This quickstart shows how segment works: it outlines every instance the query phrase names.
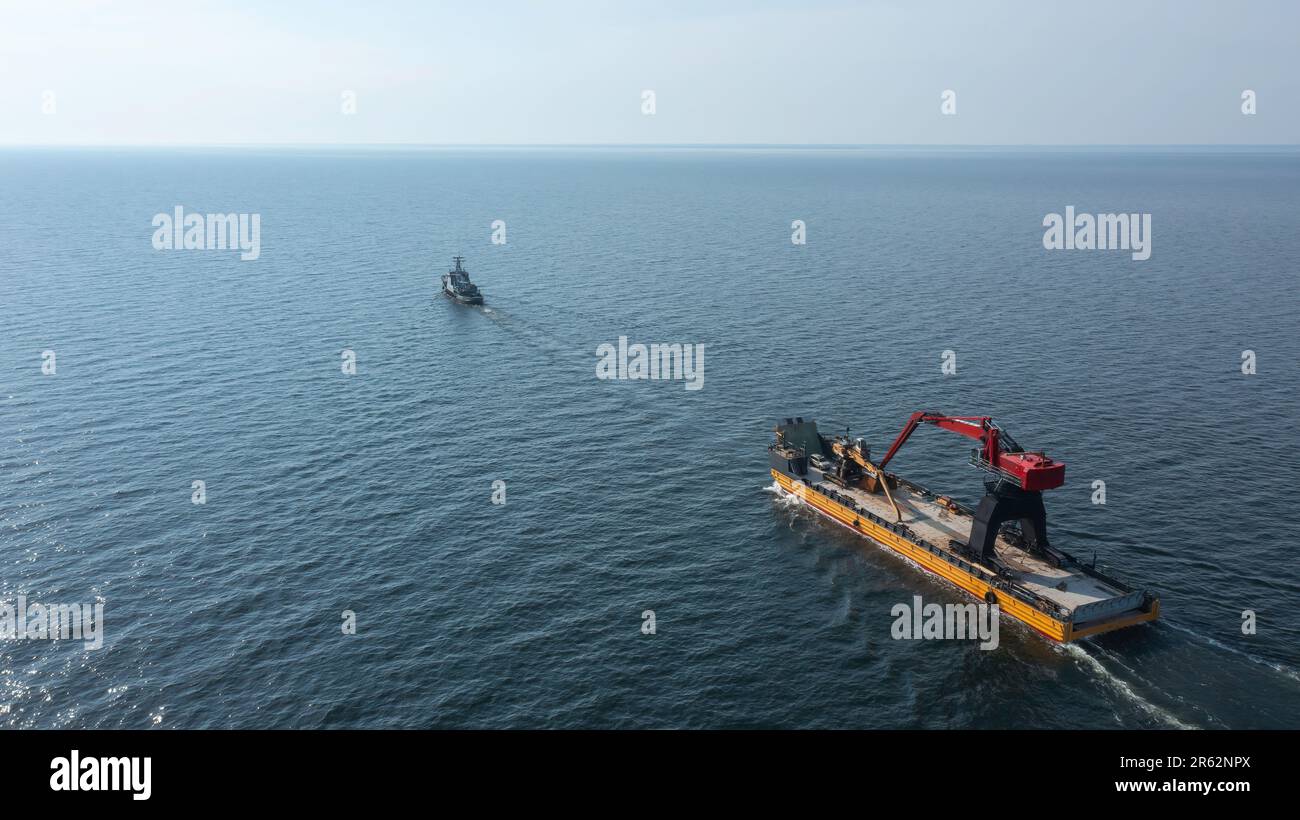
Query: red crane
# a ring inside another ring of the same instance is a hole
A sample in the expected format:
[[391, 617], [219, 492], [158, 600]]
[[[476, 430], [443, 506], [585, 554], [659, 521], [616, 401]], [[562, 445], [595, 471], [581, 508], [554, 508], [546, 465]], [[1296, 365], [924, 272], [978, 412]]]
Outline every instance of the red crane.
[[1007, 434], [994, 424], [991, 417], [957, 417], [928, 412], [915, 412], [878, 465], [882, 470], [921, 423], [928, 423], [980, 441], [982, 446], [972, 457], [976, 465], [1013, 480], [1021, 490], [1038, 491], [1060, 487], [1064, 482], [1065, 464], [1053, 460], [1042, 453], [1024, 452]]

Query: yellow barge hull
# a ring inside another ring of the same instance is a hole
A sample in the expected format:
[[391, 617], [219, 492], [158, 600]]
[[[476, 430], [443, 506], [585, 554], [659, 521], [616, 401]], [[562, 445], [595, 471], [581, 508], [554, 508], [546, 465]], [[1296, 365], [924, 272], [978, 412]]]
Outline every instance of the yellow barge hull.
[[[1041, 601], [1037, 606], [1011, 591], [986, 568], [977, 567], [933, 546], [916, 543], [865, 510], [862, 503], [872, 500], [863, 493], [836, 492], [838, 500], [819, 485], [793, 478], [774, 468], [770, 473], [781, 490], [800, 498], [805, 504], [830, 519], [905, 557], [929, 572], [946, 580], [980, 600], [998, 605], [1001, 612], [1023, 623], [1053, 641], [1067, 642], [1156, 620], [1159, 615], [1159, 600], [1154, 598], [1144, 601], [1140, 609], [1091, 620], [1076, 622], [1066, 611], [1072, 601], [1063, 594], [1056, 597], [1064, 600], [1054, 605], [1059, 615], [1049, 614]], [[946, 527], [944, 511], [926, 516], [926, 502], [920, 498], [912, 498], [905, 489], [890, 500], [900, 504], [911, 532], [920, 526]], [[1093, 587], [1111, 591], [1101, 582], [1093, 579], [1092, 588], [1083, 583], [1088, 594], [1094, 594]], [[1041, 589], [1050, 608], [1052, 588]], [[1071, 581], [1082, 576], [1062, 574]], [[857, 511], [844, 502], [849, 501], [858, 505]], [[1021, 561], [1027, 561], [1029, 556], [1019, 556]], [[1060, 589], [1068, 588], [1063, 580]], [[955, 528], [950, 534], [960, 534]]]

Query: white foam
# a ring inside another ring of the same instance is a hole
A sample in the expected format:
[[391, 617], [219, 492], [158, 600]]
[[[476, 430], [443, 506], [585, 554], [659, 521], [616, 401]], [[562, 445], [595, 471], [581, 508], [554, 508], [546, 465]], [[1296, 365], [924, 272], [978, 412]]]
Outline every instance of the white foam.
[[1143, 698], [1131, 689], [1125, 681], [1112, 673], [1098, 660], [1077, 644], [1070, 643], [1055, 645], [1062, 651], [1080, 661], [1080, 665], [1091, 671], [1109, 685], [1111, 689], [1149, 714], [1175, 728], [1184, 729], [1194, 729], [1200, 727], [1185, 723], [1166, 710]]
[[797, 495], [786, 491], [781, 488], [778, 482], [774, 479], [770, 486], [764, 487], [764, 492], [768, 492], [773, 494], [777, 497], [776, 500], [784, 507], [795, 507], [801, 505], [801, 498]]

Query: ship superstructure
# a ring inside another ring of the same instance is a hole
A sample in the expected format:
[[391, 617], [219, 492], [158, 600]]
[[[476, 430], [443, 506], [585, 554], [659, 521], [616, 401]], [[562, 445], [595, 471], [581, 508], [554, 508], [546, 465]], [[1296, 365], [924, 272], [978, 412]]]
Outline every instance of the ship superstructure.
[[465, 304], [483, 304], [484, 299], [478, 287], [469, 280], [469, 272], [463, 268], [464, 257], [456, 255], [453, 259], [454, 267], [442, 276], [442, 290], [445, 295]]

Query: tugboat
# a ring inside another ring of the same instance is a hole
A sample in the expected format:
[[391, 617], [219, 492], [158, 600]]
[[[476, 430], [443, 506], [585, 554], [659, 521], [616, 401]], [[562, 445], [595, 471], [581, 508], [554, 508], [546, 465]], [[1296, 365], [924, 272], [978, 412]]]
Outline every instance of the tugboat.
[[465, 304], [482, 305], [484, 300], [479, 288], [470, 281], [468, 272], [462, 266], [463, 256], [454, 256], [454, 268], [442, 276], [442, 291], [447, 296]]

